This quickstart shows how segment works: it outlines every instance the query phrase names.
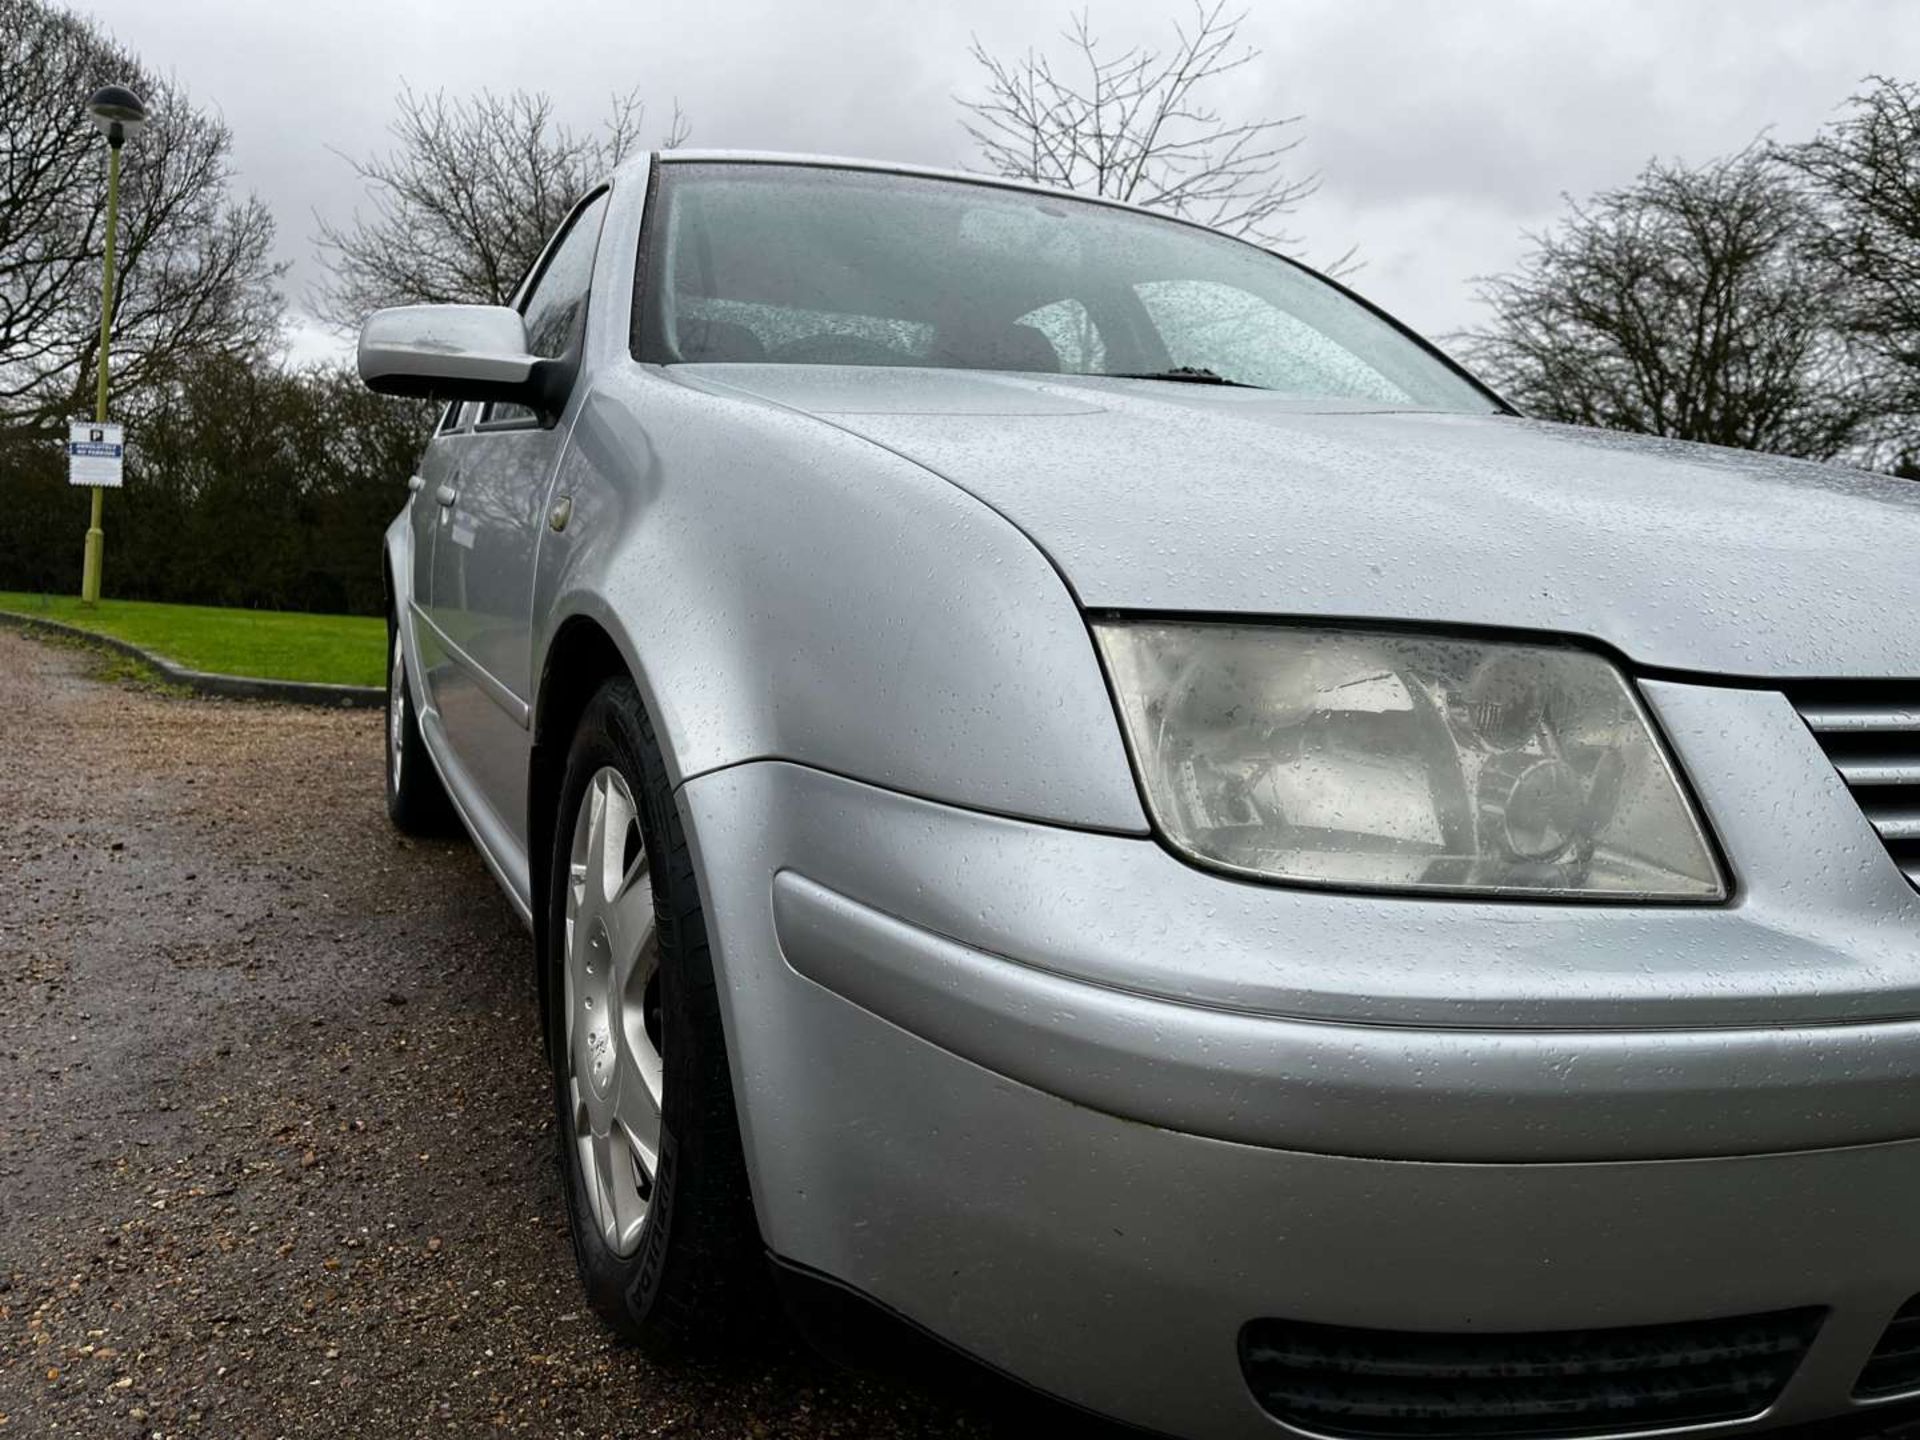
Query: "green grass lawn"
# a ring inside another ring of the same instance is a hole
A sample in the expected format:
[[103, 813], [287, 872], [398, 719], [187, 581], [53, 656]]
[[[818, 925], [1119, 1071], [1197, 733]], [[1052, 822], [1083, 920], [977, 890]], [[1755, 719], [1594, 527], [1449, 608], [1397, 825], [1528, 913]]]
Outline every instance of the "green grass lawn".
[[204, 671], [269, 678], [379, 686], [385, 681], [385, 622], [381, 618], [235, 609], [105, 599], [92, 610], [82, 608], [77, 597], [0, 592], [0, 610], [57, 621], [125, 640], [184, 666]]

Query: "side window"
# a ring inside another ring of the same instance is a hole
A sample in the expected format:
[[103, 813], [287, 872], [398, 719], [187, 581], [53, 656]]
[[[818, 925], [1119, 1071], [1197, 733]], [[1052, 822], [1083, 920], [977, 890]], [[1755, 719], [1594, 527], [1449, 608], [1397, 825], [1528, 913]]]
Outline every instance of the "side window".
[[466, 406], [463, 402], [453, 401], [446, 406], [436, 430], [437, 434], [448, 434], [459, 427]]
[[[576, 212], [547, 255], [544, 265], [520, 302], [531, 352], [546, 359], [563, 357], [578, 342], [584, 326], [595, 253], [607, 199], [604, 192]], [[490, 403], [481, 417], [482, 424], [534, 418], [531, 409], [514, 404]]]
[[1231, 377], [1287, 393], [1365, 397], [1389, 403], [1405, 403], [1406, 392], [1361, 359], [1308, 324], [1245, 290], [1212, 280], [1180, 279], [1138, 283], [1134, 288], [1173, 365], [1211, 369]]
[[686, 361], [766, 361], [770, 355], [809, 354], [824, 358], [833, 354], [836, 341], [857, 346], [858, 363], [922, 364], [935, 337], [932, 324], [902, 319], [816, 310], [784, 305], [713, 298], [684, 293], [677, 296], [675, 309], [677, 349]]
[[1090, 313], [1078, 299], [1066, 298], [1045, 305], [1021, 317], [1016, 323], [1038, 330], [1052, 345], [1058, 357], [1062, 373], [1099, 374], [1106, 370], [1106, 348], [1104, 340]]

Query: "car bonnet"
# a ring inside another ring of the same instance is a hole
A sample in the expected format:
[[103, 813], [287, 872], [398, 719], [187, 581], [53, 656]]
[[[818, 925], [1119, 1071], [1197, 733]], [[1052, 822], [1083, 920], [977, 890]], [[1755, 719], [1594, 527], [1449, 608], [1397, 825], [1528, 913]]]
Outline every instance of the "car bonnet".
[[1835, 466], [1501, 416], [1387, 410], [1223, 387], [911, 368], [728, 365], [675, 367], [680, 378], [802, 411], [925, 465], [1011, 519], [1047, 553], [1088, 609], [1452, 625], [1550, 632], [1596, 639], [1648, 667], [1750, 678], [1920, 676], [1920, 484]]

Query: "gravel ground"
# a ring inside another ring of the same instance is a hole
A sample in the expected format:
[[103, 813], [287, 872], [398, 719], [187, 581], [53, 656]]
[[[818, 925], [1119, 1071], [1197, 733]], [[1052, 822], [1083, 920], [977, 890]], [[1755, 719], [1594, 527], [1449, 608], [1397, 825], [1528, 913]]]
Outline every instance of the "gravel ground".
[[526, 937], [468, 846], [409, 842], [390, 831], [381, 808], [381, 717], [170, 697], [93, 677], [91, 656], [0, 631], [0, 1146], [0, 1436], [218, 1437], [468, 1435], [758, 1437], [985, 1435], [987, 1424], [938, 1397], [841, 1374], [780, 1337], [726, 1373], [665, 1369], [613, 1345], [578, 1299], [555, 1173]]

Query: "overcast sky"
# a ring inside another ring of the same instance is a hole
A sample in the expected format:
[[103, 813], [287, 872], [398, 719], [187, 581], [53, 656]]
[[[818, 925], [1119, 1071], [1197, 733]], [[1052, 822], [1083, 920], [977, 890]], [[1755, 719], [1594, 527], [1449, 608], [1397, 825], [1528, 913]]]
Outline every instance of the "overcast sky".
[[[1324, 260], [1355, 244], [1366, 265], [1352, 283], [1419, 329], [1437, 335], [1474, 322], [1472, 278], [1514, 263], [1526, 229], [1551, 222], [1566, 191], [1579, 196], [1626, 181], [1653, 154], [1696, 161], [1742, 146], [1763, 130], [1798, 139], [1826, 119], [1868, 70], [1920, 78], [1920, 5], [1913, 0], [1250, 0], [1242, 36], [1265, 52], [1214, 97], [1228, 116], [1302, 114], [1299, 169], [1320, 172], [1323, 186], [1294, 219], [1308, 258]], [[837, 153], [956, 166], [971, 158], [952, 96], [978, 89], [965, 49], [974, 34], [995, 51], [1055, 42], [1074, 0], [488, 0], [80, 0], [78, 6], [232, 125], [239, 182], [271, 204], [290, 275], [298, 356], [343, 351], [300, 317], [300, 301], [317, 276], [313, 215], [346, 216], [362, 196], [341, 156], [383, 148], [396, 89], [544, 88], [570, 122], [595, 124], [613, 93], [639, 86], [662, 123], [676, 97], [692, 119], [694, 144]], [[1088, 0], [1095, 31], [1119, 41], [1162, 42], [1189, 0]]]

